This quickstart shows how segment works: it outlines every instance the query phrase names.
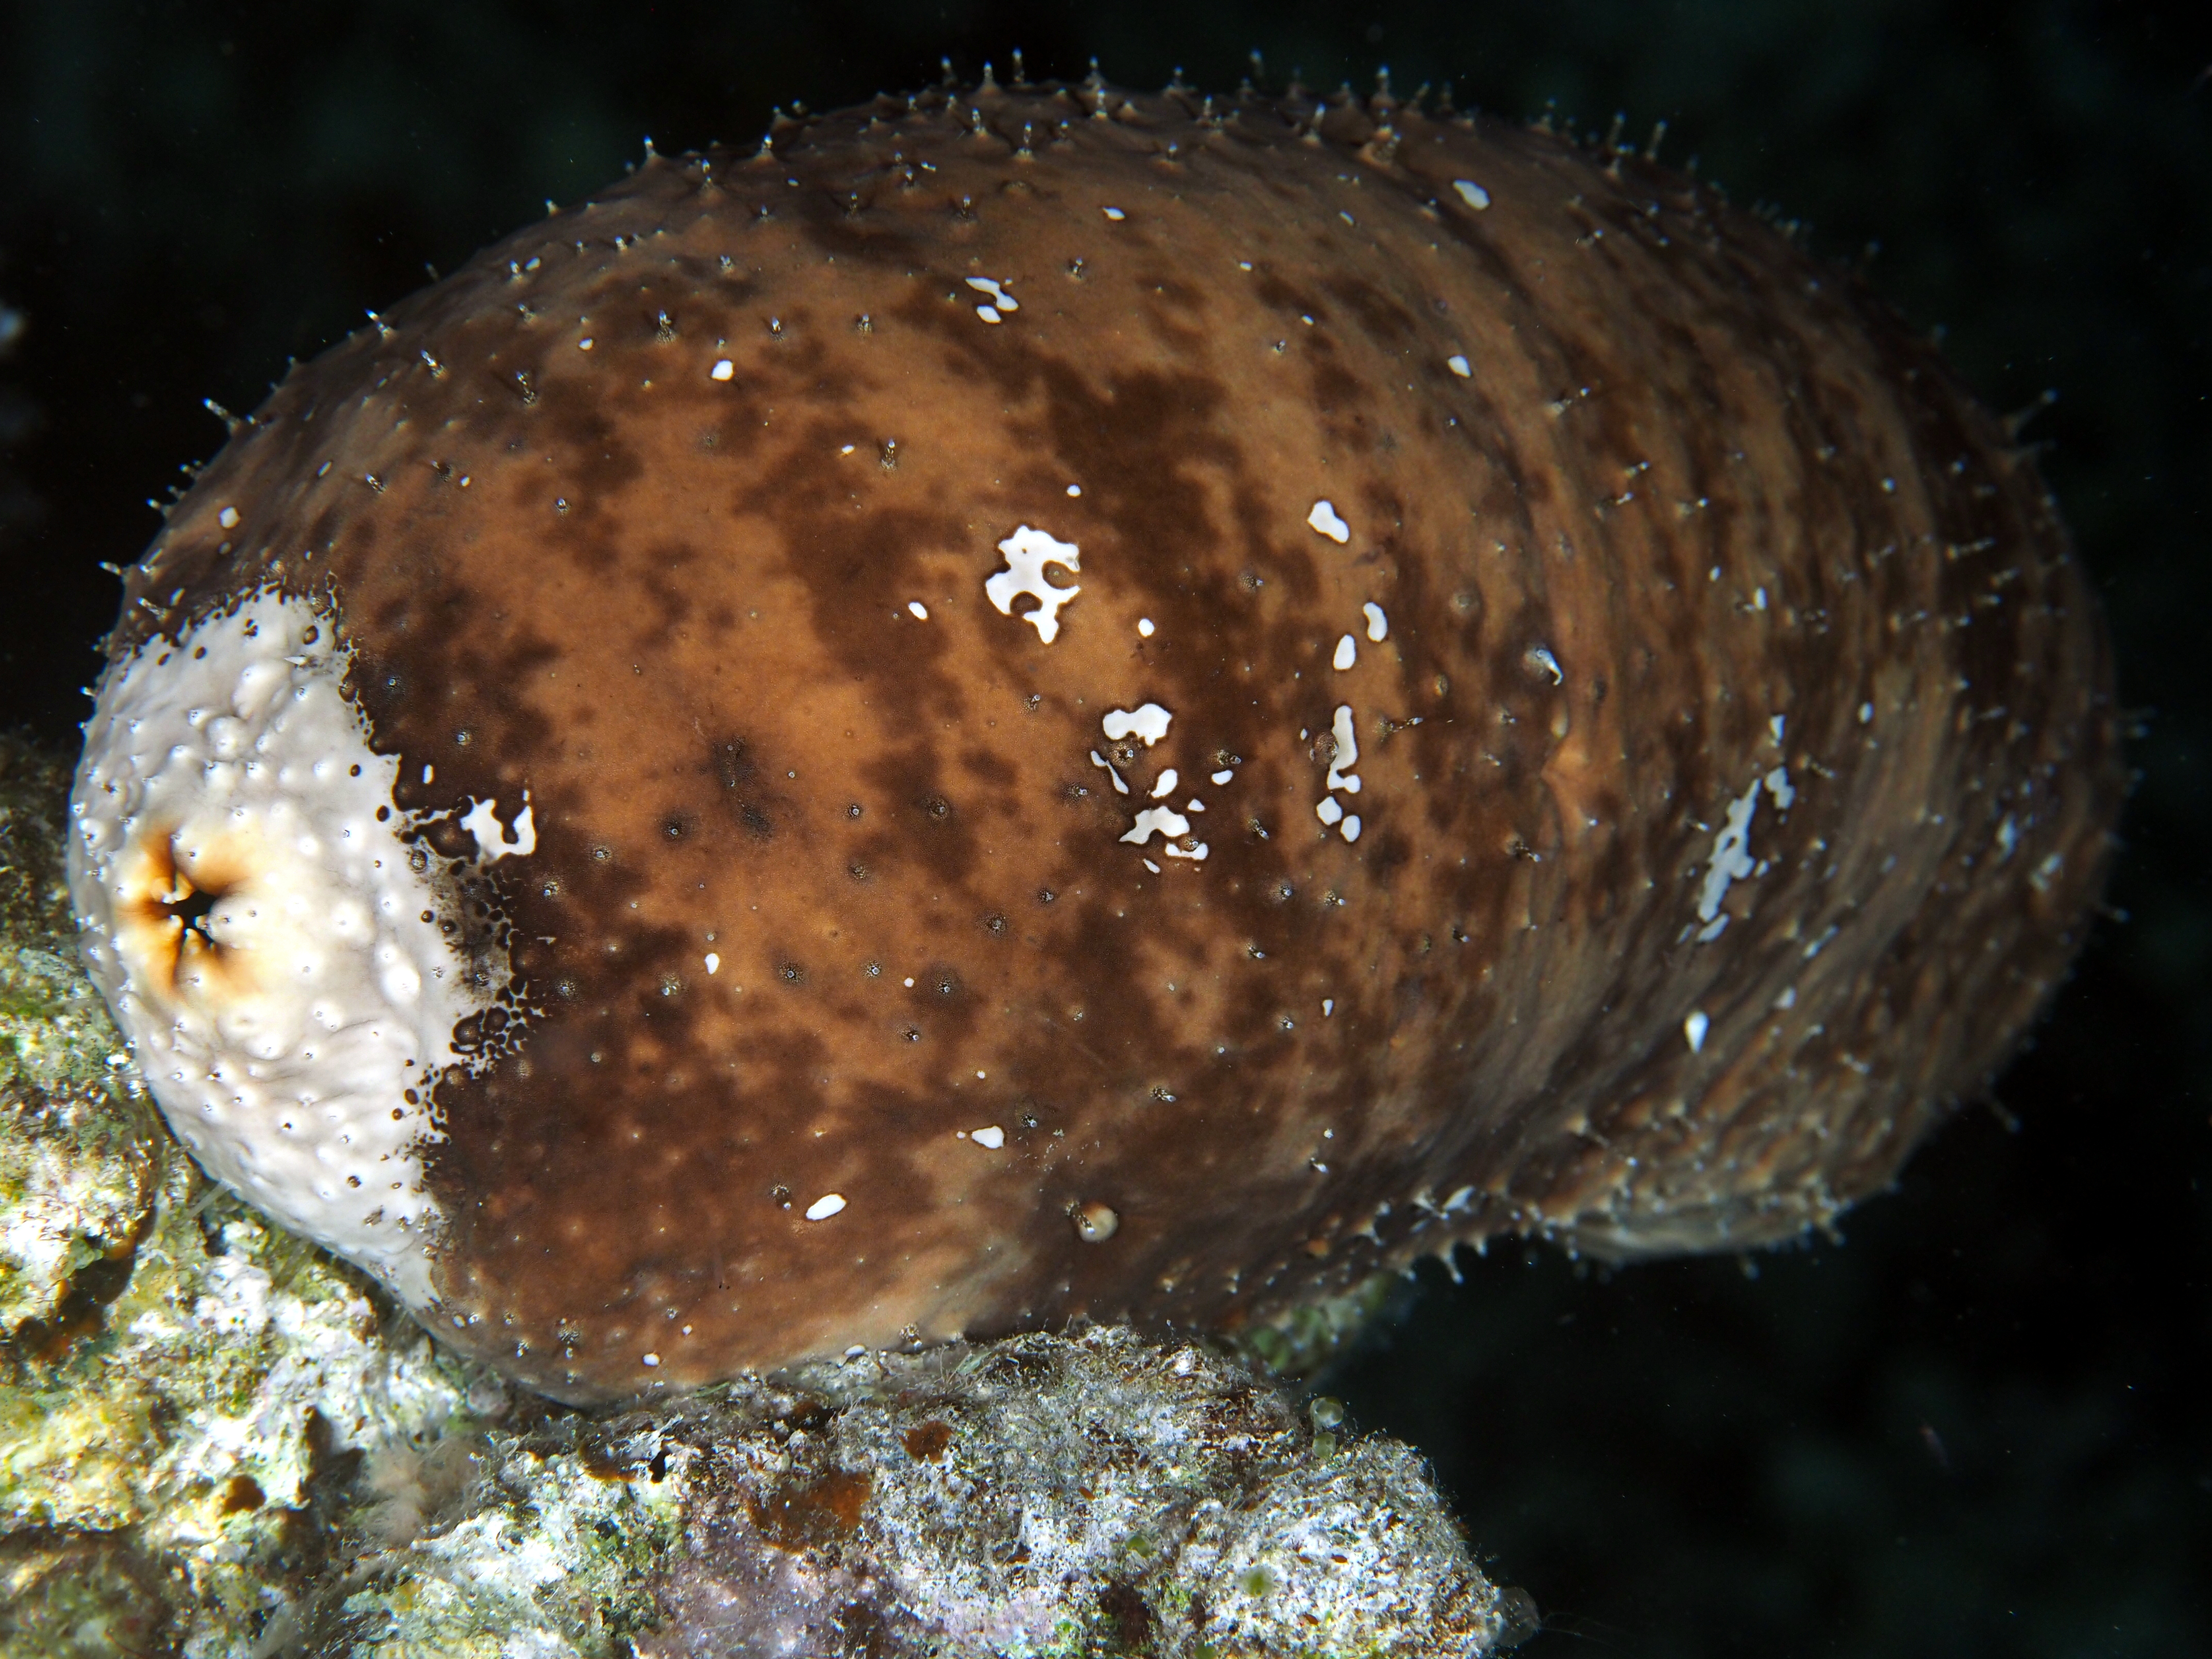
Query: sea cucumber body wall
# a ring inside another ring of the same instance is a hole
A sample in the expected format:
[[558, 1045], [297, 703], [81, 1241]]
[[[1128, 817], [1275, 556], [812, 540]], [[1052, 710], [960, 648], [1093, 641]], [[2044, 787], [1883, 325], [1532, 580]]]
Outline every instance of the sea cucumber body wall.
[[[201, 477], [131, 580], [80, 781], [79, 896], [97, 967], [179, 1131], [226, 1180], [397, 1284], [434, 1328], [536, 1386], [574, 1399], [692, 1382], [824, 1352], [1091, 1316], [1234, 1327], [1461, 1240], [1531, 1231], [1611, 1255], [1751, 1244], [1789, 1235], [1881, 1185], [1949, 1102], [1986, 1080], [2066, 966], [2095, 893], [2120, 786], [2102, 629], [2034, 469], [1918, 343], [1844, 277], [1664, 169], [1526, 131], [1369, 104], [984, 88], [810, 119], [762, 154], [654, 158], [606, 197], [514, 236], [294, 374]], [[319, 641], [273, 658], [356, 775], [310, 787], [273, 726], [258, 811], [289, 849], [353, 825], [360, 844], [276, 883], [352, 921], [284, 939], [335, 986], [276, 1053], [231, 1009], [155, 994], [163, 953], [282, 966], [178, 832], [229, 810], [219, 756], [136, 761], [131, 709], [213, 707], [216, 692], [159, 685], [249, 626]], [[301, 1057], [318, 1017], [354, 1044], [343, 1076]], [[343, 1184], [374, 1164], [404, 1214]], [[199, 1082], [161, 1076], [189, 1035]]]

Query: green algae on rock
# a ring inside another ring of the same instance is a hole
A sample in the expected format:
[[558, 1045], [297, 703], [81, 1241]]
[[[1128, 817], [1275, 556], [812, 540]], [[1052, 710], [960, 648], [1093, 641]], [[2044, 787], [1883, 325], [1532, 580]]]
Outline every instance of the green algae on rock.
[[151, 1216], [167, 1138], [100, 1000], [76, 958], [75, 930], [61, 866], [68, 769], [59, 759], [0, 733], [0, 1109], [9, 1120], [0, 1154], [0, 1337], [14, 1352], [44, 1351], [92, 1312], [106, 1285], [127, 1263]]

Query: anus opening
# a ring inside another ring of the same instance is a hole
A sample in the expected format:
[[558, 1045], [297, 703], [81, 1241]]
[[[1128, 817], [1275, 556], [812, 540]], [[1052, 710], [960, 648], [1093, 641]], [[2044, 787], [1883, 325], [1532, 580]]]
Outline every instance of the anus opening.
[[149, 831], [141, 841], [140, 854], [120, 910], [134, 969], [149, 986], [173, 996], [229, 975], [231, 954], [214, 926], [216, 908], [243, 885], [245, 873], [220, 858], [180, 848], [177, 831]]

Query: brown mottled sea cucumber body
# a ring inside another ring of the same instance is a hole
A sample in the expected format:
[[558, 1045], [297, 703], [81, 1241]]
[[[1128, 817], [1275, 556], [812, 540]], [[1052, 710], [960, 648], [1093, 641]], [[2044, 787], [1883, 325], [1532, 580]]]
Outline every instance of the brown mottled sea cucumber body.
[[[441, 1333], [538, 1388], [586, 1398], [841, 1350], [1087, 1316], [1227, 1328], [1460, 1241], [1529, 1231], [1614, 1256], [1778, 1239], [1883, 1185], [1923, 1131], [2001, 1063], [2078, 945], [2120, 793], [2109, 665], [2098, 614], [2035, 470], [1923, 345], [1842, 275], [1673, 172], [1528, 130], [1392, 106], [989, 87], [808, 119], [761, 153], [653, 159], [605, 198], [516, 234], [290, 377], [201, 477], [131, 581], [105, 695], [255, 598], [319, 619], [425, 900], [475, 1001], [390, 1116], [428, 1131], [331, 1188], [333, 1212], [414, 1182], [406, 1232], [351, 1252], [403, 1287]], [[301, 1166], [343, 1171], [352, 1127], [315, 1139], [316, 1084], [224, 1118], [258, 1051], [223, 1024], [224, 971], [252, 975], [249, 851], [230, 869], [174, 827], [191, 807], [115, 809], [112, 856], [154, 859], [150, 901], [88, 851], [79, 894], [112, 996], [136, 995], [142, 1046], [203, 1017], [210, 1036], [155, 1088], [188, 1141], [237, 1147], [250, 1191], [260, 1137], [307, 1136]], [[80, 798], [122, 789], [89, 751]]]

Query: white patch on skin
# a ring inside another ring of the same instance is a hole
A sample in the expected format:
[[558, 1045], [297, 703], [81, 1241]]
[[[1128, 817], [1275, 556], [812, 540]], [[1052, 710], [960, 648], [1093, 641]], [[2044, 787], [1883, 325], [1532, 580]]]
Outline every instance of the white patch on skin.
[[1001, 322], [1002, 314], [1019, 311], [1019, 302], [1004, 289], [1000, 282], [988, 277], [969, 277], [964, 279], [967, 286], [988, 296], [988, 302], [976, 306], [976, 314], [988, 325]]
[[973, 1131], [969, 1138], [976, 1145], [993, 1151], [1001, 1149], [1005, 1143], [1005, 1132], [1002, 1127], [995, 1125]]
[[1109, 740], [1119, 741], [1130, 735], [1139, 736], [1149, 748], [1165, 736], [1173, 716], [1171, 713], [1160, 705], [1147, 702], [1133, 711], [1115, 708], [1104, 716], [1101, 725]]
[[1338, 672], [1350, 671], [1357, 663], [1357, 646], [1353, 636], [1348, 633], [1340, 636], [1333, 656], [1333, 667]]
[[1208, 856], [1209, 844], [1201, 842], [1194, 848], [1187, 851], [1172, 843], [1167, 845], [1163, 848], [1164, 855], [1171, 858], [1186, 858], [1197, 861], [1202, 861]]
[[1109, 773], [1115, 792], [1121, 794], [1129, 793], [1128, 787], [1113, 765], [1100, 756], [1096, 750], [1089, 751], [1090, 759], [1094, 766], [1106, 769]]
[[1358, 814], [1346, 816], [1340, 827], [1340, 833], [1346, 842], [1356, 842], [1362, 832], [1362, 821]]
[[1149, 617], [1140, 617], [1137, 624], [1137, 630], [1141, 637], [1150, 638], [1155, 631], [1155, 626]]
[[1871, 723], [1874, 714], [1873, 705], [1869, 702], [1863, 702], [1859, 707], [1857, 712], [1857, 721], [1863, 726]]
[[1769, 723], [1771, 741], [1778, 747], [1784, 741], [1786, 717], [1779, 714], [1771, 717]]
[[1193, 812], [1203, 812], [1206, 809], [1202, 801], [1194, 796], [1187, 800], [1184, 811]]
[[734, 364], [730, 359], [721, 359], [715, 362], [709, 371], [710, 380], [719, 382], [727, 382], [734, 377]]
[[1163, 772], [1149, 793], [1149, 799], [1161, 799], [1172, 792], [1178, 780], [1178, 774], [1175, 769], [1170, 768]]
[[234, 506], [225, 506], [217, 514], [217, 522], [220, 527], [227, 530], [234, 528], [240, 521], [240, 515]]
[[1696, 913], [1705, 925], [1696, 936], [1701, 944], [1718, 938], [1729, 920], [1719, 911], [1731, 882], [1753, 875], [1755, 866], [1747, 851], [1749, 826], [1756, 811], [1761, 785], [1755, 781], [1742, 798], [1729, 803], [1723, 828], [1718, 833], [1699, 894]]
[[1347, 544], [1350, 538], [1349, 526], [1339, 515], [1328, 500], [1323, 499], [1316, 501], [1309, 514], [1306, 521], [1312, 529], [1340, 544]]
[[703, 963], [708, 973], [711, 976], [718, 973], [720, 959], [718, 953], [709, 951], [704, 955]]
[[1079, 549], [1076, 544], [1059, 542], [1047, 532], [1023, 525], [996, 545], [1009, 567], [990, 576], [985, 583], [987, 596], [999, 613], [1012, 617], [1014, 599], [1025, 594], [1038, 599], [1038, 607], [1020, 615], [1036, 627], [1042, 641], [1050, 645], [1059, 632], [1058, 610], [1080, 592], [1079, 586], [1056, 588], [1045, 580], [1044, 567], [1054, 563], [1071, 572], [1079, 571]]
[[1357, 794], [1362, 787], [1359, 779], [1347, 769], [1357, 763], [1359, 753], [1353, 726], [1353, 712], [1351, 705], [1340, 705], [1334, 712], [1332, 731], [1335, 750], [1325, 782], [1326, 789]]
[[1316, 815], [1323, 824], [1334, 826], [1345, 817], [1344, 809], [1334, 796], [1329, 796], [1318, 802], [1316, 808]]
[[1174, 839], [1188, 834], [1190, 825], [1187, 817], [1170, 807], [1146, 808], [1137, 814], [1133, 828], [1118, 839], [1122, 842], [1143, 847], [1156, 830], [1172, 844]]
[[1446, 358], [1447, 365], [1455, 374], [1462, 378], [1471, 377], [1471, 366], [1468, 358], [1464, 355], [1455, 354]]
[[1118, 207], [1106, 206], [1102, 209], [1103, 215], [1110, 222], [1119, 222], [1126, 219], [1127, 216], [1124, 210]]
[[1694, 1011], [1686, 1018], [1683, 1029], [1687, 1044], [1693, 1054], [1700, 1052], [1710, 1028], [1710, 1019], [1703, 1011]]
[[1389, 624], [1386, 614], [1380, 605], [1372, 602], [1366, 602], [1361, 606], [1366, 621], [1366, 633], [1370, 642], [1381, 643], [1388, 638]]
[[1217, 786], [1225, 785], [1232, 781], [1234, 775], [1233, 770], [1228, 769], [1217, 770], [1209, 775], [1211, 782]]
[[1454, 181], [1453, 188], [1468, 207], [1479, 211], [1486, 210], [1490, 204], [1490, 196], [1483, 187], [1471, 179], [1461, 179]]
[[437, 888], [413, 870], [391, 801], [399, 760], [371, 749], [367, 722], [341, 689], [349, 659], [309, 603], [270, 593], [198, 624], [175, 647], [154, 640], [104, 675], [74, 790], [68, 872], [88, 968], [137, 1053], [150, 1088], [173, 1130], [210, 1172], [286, 1225], [316, 1240], [383, 1281], [417, 1311], [433, 1304], [428, 1250], [441, 1220], [423, 1185], [420, 1147], [433, 1133], [428, 1082], [462, 1057], [452, 1042], [457, 1022], [489, 1005], [436, 919], [447, 908]]
[[492, 861], [508, 855], [526, 856], [534, 853], [536, 842], [532, 808], [526, 790], [523, 808], [514, 822], [512, 840], [498, 818], [496, 799], [475, 803], [461, 820], [462, 828], [469, 831], [477, 842], [480, 855]]
[[1324, 998], [1322, 1001], [1321, 1006], [1324, 1018], [1333, 1016], [1334, 1004], [1334, 998]]
[[823, 1221], [836, 1215], [847, 1208], [847, 1200], [840, 1194], [831, 1193], [820, 1197], [809, 1206], [804, 1212], [805, 1218], [811, 1221]]
[[1768, 772], [1764, 778], [1765, 786], [1778, 810], [1786, 812], [1794, 802], [1796, 792], [1789, 779], [1786, 767], [1778, 766]]
[[909, 613], [918, 620], [927, 621], [929, 613], [925, 605], [919, 600], [908, 601], [907, 607]]

